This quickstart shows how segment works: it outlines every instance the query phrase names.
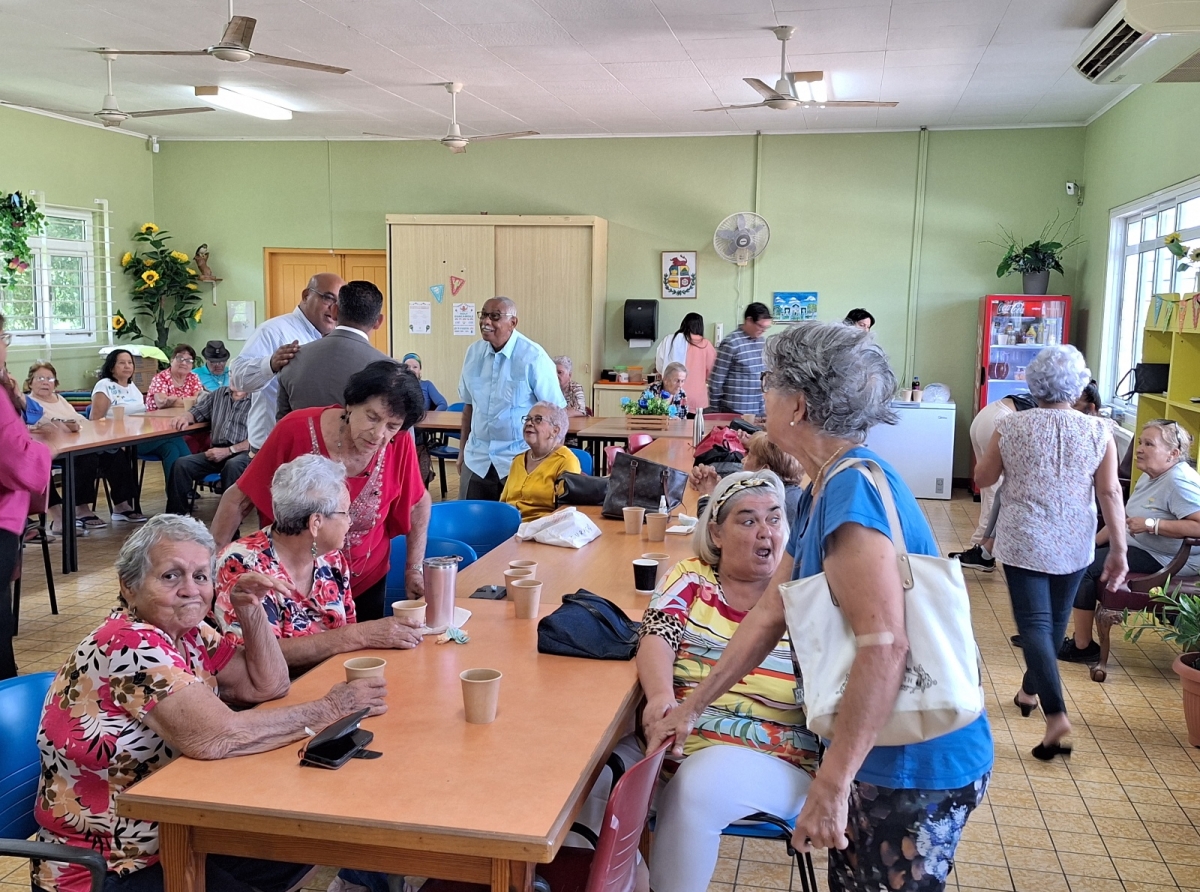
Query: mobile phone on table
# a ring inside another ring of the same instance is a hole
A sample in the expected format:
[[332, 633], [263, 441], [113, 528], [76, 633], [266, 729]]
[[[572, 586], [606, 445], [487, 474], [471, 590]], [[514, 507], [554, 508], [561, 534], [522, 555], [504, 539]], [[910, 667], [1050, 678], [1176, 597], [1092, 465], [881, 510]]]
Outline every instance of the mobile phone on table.
[[507, 594], [505, 586], [499, 585], [484, 585], [475, 590], [469, 597], [476, 599], [498, 600], [505, 599]]

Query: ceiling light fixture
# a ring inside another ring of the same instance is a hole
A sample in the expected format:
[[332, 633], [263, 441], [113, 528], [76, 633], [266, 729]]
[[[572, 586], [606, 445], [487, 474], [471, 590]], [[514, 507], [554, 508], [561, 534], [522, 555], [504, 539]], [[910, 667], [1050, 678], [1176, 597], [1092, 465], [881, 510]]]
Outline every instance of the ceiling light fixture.
[[195, 86], [195, 95], [214, 105], [240, 113], [270, 120], [289, 120], [293, 117], [291, 110], [217, 86]]

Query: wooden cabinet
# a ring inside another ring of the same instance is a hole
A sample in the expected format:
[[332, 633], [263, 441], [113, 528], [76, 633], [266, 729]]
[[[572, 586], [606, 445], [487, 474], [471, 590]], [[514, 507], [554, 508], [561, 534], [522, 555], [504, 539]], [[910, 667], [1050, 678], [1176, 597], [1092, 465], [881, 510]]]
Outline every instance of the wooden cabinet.
[[592, 409], [595, 417], [616, 417], [622, 415], [621, 402], [622, 397], [639, 398], [644, 391], [646, 384], [620, 384], [609, 382], [596, 382], [593, 386]]
[[[424, 376], [434, 382], [451, 403], [457, 401], [457, 388], [466, 349], [479, 338], [477, 319], [473, 320], [469, 333], [454, 334], [453, 305], [470, 304], [476, 315], [488, 299], [502, 294], [517, 303], [518, 330], [541, 345], [551, 355], [570, 355], [576, 381], [594, 380], [602, 364], [607, 260], [607, 220], [591, 216], [513, 216], [387, 215], [391, 342], [395, 357], [410, 351], [422, 355]], [[409, 331], [409, 302], [429, 302], [431, 330], [428, 334]], [[433, 292], [434, 286], [442, 286], [440, 303]]]

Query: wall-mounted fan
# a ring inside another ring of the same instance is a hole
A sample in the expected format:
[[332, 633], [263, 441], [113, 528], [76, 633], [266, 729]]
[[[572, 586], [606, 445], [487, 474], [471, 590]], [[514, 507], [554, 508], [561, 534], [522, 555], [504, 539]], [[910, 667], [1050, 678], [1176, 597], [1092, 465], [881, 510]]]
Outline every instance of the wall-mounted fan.
[[742, 79], [762, 96], [763, 100], [756, 103], [725, 106], [696, 110], [706, 112], [758, 108], [771, 108], [777, 110], [790, 110], [796, 108], [896, 107], [897, 102], [850, 100], [829, 100], [823, 71], [787, 72], [787, 41], [794, 35], [796, 27], [783, 24], [771, 29], [781, 44], [781, 61], [780, 76], [773, 89], [757, 77]]
[[[465, 153], [468, 145], [474, 142], [493, 140], [519, 138], [528, 136], [539, 135], [538, 131], [525, 131], [467, 137], [462, 135], [456, 114], [456, 98], [458, 93], [462, 91], [464, 85], [459, 82], [452, 82], [441, 85], [452, 95], [452, 119], [447, 134], [438, 141], [453, 153]], [[379, 133], [363, 133], [368, 136], [377, 136], [398, 139], [405, 138]]]
[[252, 51], [250, 45], [257, 19], [234, 15], [233, 0], [229, 0], [228, 7], [229, 19], [219, 42], [204, 49], [180, 51], [170, 50], [155, 51], [135, 50], [102, 50], [120, 55], [191, 56], [208, 55], [226, 62], [239, 63], [251, 60], [284, 66], [338, 74], [348, 73], [349, 69], [317, 63], [268, 55]]
[[770, 238], [770, 229], [765, 219], [756, 213], [744, 212], [728, 216], [718, 225], [713, 238], [714, 249], [720, 258], [741, 267], [757, 257], [765, 250]]
[[[212, 107], [203, 106], [148, 110], [128, 112], [120, 110], [113, 90], [112, 75], [112, 63], [115, 59], [115, 54], [103, 49], [101, 53], [106, 62], [107, 68], [107, 90], [101, 110], [92, 113], [75, 110], [39, 109], [59, 114], [77, 116], [90, 114], [106, 127], [120, 127], [127, 119], [187, 114], [215, 111]], [[7, 105], [12, 103], [0, 103]]]

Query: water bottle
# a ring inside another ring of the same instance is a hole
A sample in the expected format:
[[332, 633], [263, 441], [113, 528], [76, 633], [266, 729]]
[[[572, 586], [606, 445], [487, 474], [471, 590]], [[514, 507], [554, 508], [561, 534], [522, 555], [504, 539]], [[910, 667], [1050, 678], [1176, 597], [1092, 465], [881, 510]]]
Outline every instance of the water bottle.
[[698, 447], [704, 437], [704, 412], [702, 408], [695, 409], [694, 419], [693, 448]]
[[914, 375], [911, 387], [911, 401], [916, 402], [921, 402], [921, 387], [918, 376]]

